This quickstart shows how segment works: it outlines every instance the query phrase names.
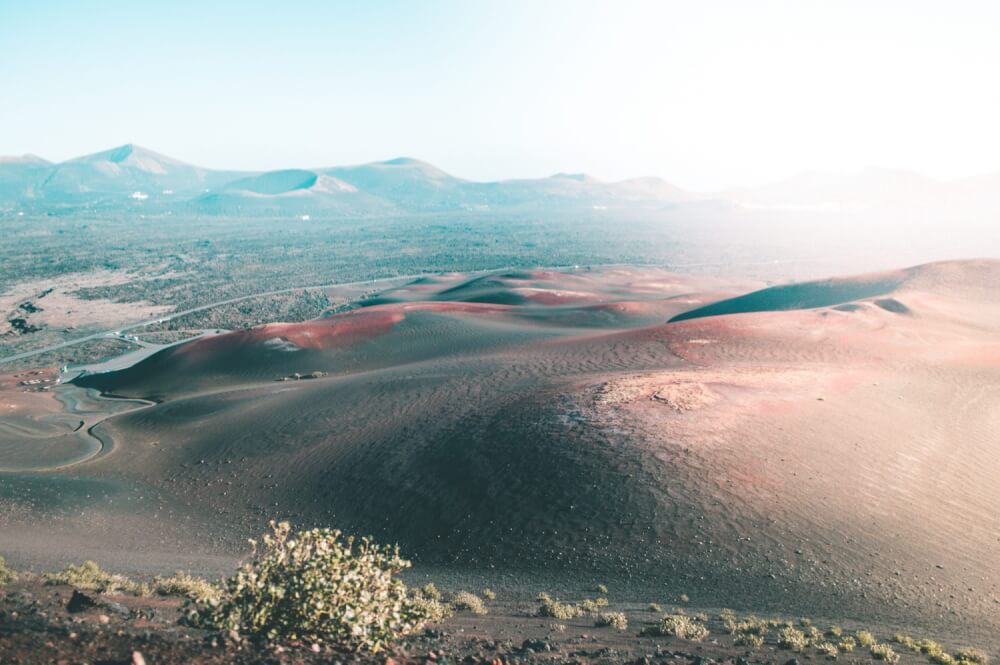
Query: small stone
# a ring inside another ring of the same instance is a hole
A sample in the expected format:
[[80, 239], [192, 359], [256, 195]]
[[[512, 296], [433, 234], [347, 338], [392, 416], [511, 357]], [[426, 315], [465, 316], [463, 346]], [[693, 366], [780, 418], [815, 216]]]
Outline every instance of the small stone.
[[319, 644], [317, 643], [313, 643], [310, 648], [310, 650], [314, 653], [320, 653], [321, 649]]
[[105, 614], [102, 614], [98, 616], [98, 621], [102, 624], [107, 624], [110, 622], [110, 618]]
[[131, 665], [146, 665], [146, 661], [140, 651], [133, 651], [131, 659]]

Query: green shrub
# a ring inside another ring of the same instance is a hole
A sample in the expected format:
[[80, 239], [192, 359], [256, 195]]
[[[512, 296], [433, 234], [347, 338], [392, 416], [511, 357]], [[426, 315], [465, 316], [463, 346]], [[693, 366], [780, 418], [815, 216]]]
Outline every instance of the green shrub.
[[92, 590], [104, 593], [124, 593], [141, 596], [149, 595], [151, 591], [147, 585], [135, 582], [123, 575], [111, 574], [101, 569], [96, 562], [89, 560], [77, 566], [71, 564], [58, 573], [48, 573], [43, 576], [44, 583], [48, 585], [65, 585], [84, 590]]
[[877, 643], [874, 635], [870, 631], [864, 630], [858, 630], [855, 634], [858, 644], [864, 647], [869, 647]]
[[272, 533], [264, 535], [262, 548], [255, 541], [252, 559], [225, 582], [221, 599], [217, 601], [192, 600], [186, 608], [187, 620], [196, 625], [277, 641], [329, 642], [354, 650], [380, 651], [398, 637], [416, 631], [428, 618], [423, 605], [415, 602], [396, 575], [410, 566], [409, 562], [400, 557], [398, 549], [379, 546], [367, 539], [342, 538], [340, 530], [312, 529], [292, 536], [289, 524], [271, 522]]
[[663, 617], [659, 624], [642, 629], [641, 635], [658, 636], [672, 636], [691, 641], [699, 642], [703, 640], [710, 634], [708, 628], [683, 614], [671, 614]]
[[482, 596], [488, 600], [492, 601], [496, 599], [496, 593], [492, 589], [488, 588], [484, 588], [481, 593]]
[[214, 598], [216, 602], [221, 596], [222, 591], [218, 586], [214, 585], [203, 579], [195, 577], [183, 572], [179, 571], [172, 576], [166, 578], [158, 576], [154, 578], [152, 587], [154, 592], [160, 595], [179, 595], [194, 600], [203, 600], [208, 601]]
[[19, 578], [19, 574], [14, 570], [8, 567], [4, 558], [0, 555], [0, 587], [10, 583], [16, 582]]
[[792, 627], [785, 627], [778, 633], [778, 645], [780, 648], [787, 649], [797, 652], [801, 652], [809, 644], [806, 636], [803, 632]]
[[836, 659], [838, 654], [838, 647], [829, 642], [821, 642], [814, 645], [817, 652], [832, 659]]
[[487, 611], [482, 600], [473, 593], [465, 591], [461, 591], [452, 595], [449, 602], [456, 611], [469, 611], [477, 615], [485, 615]]
[[845, 653], [849, 653], [853, 652], [856, 646], [856, 641], [853, 637], [849, 636], [844, 636], [838, 643], [838, 647], [841, 651]]
[[869, 650], [870, 654], [874, 659], [887, 662], [887, 663], [894, 664], [898, 662], [900, 657], [888, 644], [879, 644], [878, 643], [870, 645]]
[[601, 627], [606, 626], [610, 626], [618, 630], [623, 631], [627, 630], [628, 623], [626, 615], [621, 612], [613, 612], [609, 613], [600, 613], [595, 621], [595, 626]]

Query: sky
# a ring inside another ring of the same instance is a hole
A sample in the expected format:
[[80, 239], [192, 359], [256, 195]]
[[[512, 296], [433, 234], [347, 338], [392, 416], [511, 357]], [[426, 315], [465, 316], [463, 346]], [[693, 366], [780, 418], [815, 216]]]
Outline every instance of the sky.
[[1000, 3], [949, 1], [630, 1], [551, 0], [359, 2], [61, 2], [0, 0], [0, 155], [32, 153], [57, 161], [131, 142], [204, 167], [255, 169], [328, 166], [408, 156], [424, 159], [460, 177], [489, 180], [582, 171], [607, 180], [655, 174], [688, 189], [710, 190], [769, 182], [810, 170], [852, 171], [872, 166], [905, 168], [943, 179], [1000, 171], [1000, 86], [996, 83], [1000, 52]]

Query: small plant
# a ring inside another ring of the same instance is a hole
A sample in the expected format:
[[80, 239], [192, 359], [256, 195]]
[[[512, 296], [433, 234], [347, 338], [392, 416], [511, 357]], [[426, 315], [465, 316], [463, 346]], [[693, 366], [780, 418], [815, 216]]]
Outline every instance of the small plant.
[[894, 642], [901, 645], [910, 650], [919, 651], [916, 641], [910, 636], [900, 633], [896, 633], [893, 637]]
[[535, 600], [538, 602], [545, 603], [550, 602], [552, 599], [550, 595], [546, 592], [543, 591], [538, 593]]
[[431, 582], [426, 584], [417, 591], [418, 594], [425, 598], [432, 600], [441, 601], [442, 599], [442, 595], [433, 582]]
[[691, 616], [696, 620], [704, 623], [709, 621], [709, 616], [705, 613], [696, 613]]
[[579, 609], [583, 612], [590, 614], [596, 614], [602, 607], [606, 607], [608, 604], [608, 598], [600, 597], [595, 599], [585, 599], [579, 603]]
[[454, 614], [453, 608], [448, 604], [421, 594], [416, 594], [409, 600], [416, 614], [424, 617], [425, 621], [433, 623], [439, 623], [448, 617]]
[[810, 643], [815, 645], [823, 641], [823, 635], [822, 631], [815, 626], [809, 626], [807, 630], [805, 631], [808, 637]]
[[977, 650], [969, 648], [965, 648], [957, 651], [954, 657], [960, 665], [988, 665], [988, 657], [983, 653]]
[[688, 603], [690, 600], [689, 596], [685, 593], [681, 593], [678, 597], [677, 602], [684, 603]]
[[209, 601], [213, 599], [218, 601], [221, 596], [221, 589], [205, 580], [180, 571], [169, 577], [154, 577], [153, 584], [153, 591], [160, 595], [177, 595], [194, 600], [202, 600]]
[[816, 651], [830, 659], [836, 659], [838, 655], [838, 647], [829, 642], [820, 642], [815, 645]]
[[491, 601], [496, 600], [496, 593], [492, 589], [488, 588], [484, 588], [481, 593], [484, 598]]
[[856, 641], [853, 637], [849, 636], [844, 636], [838, 643], [838, 647], [842, 652], [847, 653], [852, 653], [856, 646]]
[[870, 631], [864, 630], [860, 630], [855, 633], [857, 643], [864, 647], [869, 647], [877, 643], [875, 637]]
[[796, 652], [800, 652], [808, 646], [808, 640], [803, 632], [792, 627], [785, 627], [778, 633], [778, 646], [783, 649], [787, 649]]
[[124, 593], [140, 596], [149, 595], [150, 591], [149, 586], [132, 581], [124, 575], [111, 574], [101, 569], [96, 562], [89, 560], [79, 565], [70, 564], [60, 572], [44, 574], [43, 578], [46, 585], [65, 585], [84, 590], [92, 590], [104, 593]]
[[843, 633], [843, 629], [837, 625], [831, 625], [828, 629], [826, 635], [833, 637], [841, 637]]
[[663, 613], [663, 608], [659, 604], [655, 603], [650, 603], [647, 607], [648, 611], [656, 613]]
[[600, 613], [595, 621], [595, 626], [602, 627], [609, 626], [621, 631], [627, 630], [628, 623], [626, 615], [621, 612], [612, 612], [608, 613]]
[[593, 590], [595, 593], [606, 594], [608, 593], [608, 587], [604, 584], [597, 584]]
[[750, 634], [763, 636], [766, 635], [769, 625], [767, 621], [751, 615], [735, 626], [735, 632], [739, 634]]
[[887, 663], [894, 664], [898, 662], [900, 657], [888, 644], [879, 644], [878, 643], [870, 645], [869, 650], [870, 654], [874, 659], [887, 662]]
[[812, 624], [812, 620], [808, 618], [804, 617], [799, 619], [799, 625], [803, 627], [810, 627]]
[[483, 615], [488, 612], [481, 598], [470, 592], [465, 591], [461, 591], [452, 595], [450, 599], [450, 603], [453, 608], [458, 611], [469, 611], [477, 615]]
[[757, 634], [739, 634], [733, 643], [738, 646], [746, 646], [754, 648], [758, 648], [764, 644], [764, 636]]
[[423, 605], [415, 601], [397, 575], [411, 565], [400, 557], [398, 549], [379, 546], [367, 539], [343, 538], [341, 532], [328, 529], [313, 529], [292, 534], [289, 524], [271, 522], [271, 533], [264, 536], [261, 548], [254, 541], [252, 560], [239, 568], [235, 575], [225, 581], [221, 601], [190, 601], [186, 608], [186, 621], [196, 625], [279, 641], [329, 642], [358, 651], [379, 652], [398, 637], [418, 630], [428, 618]]
[[557, 623], [550, 625], [550, 629], [555, 632], [564, 632], [567, 630], [567, 626], [564, 624]]
[[566, 603], [562, 603], [544, 593], [544, 599], [541, 600], [541, 605], [538, 609], [536, 614], [540, 617], [549, 617], [562, 620], [567, 620], [579, 617], [584, 612], [579, 606]]
[[707, 627], [694, 621], [688, 616], [681, 614], [671, 614], [663, 617], [659, 624], [642, 629], [641, 635], [648, 636], [672, 636], [691, 641], [699, 642], [705, 639], [710, 633]]
[[0, 587], [10, 583], [16, 582], [19, 578], [19, 574], [14, 570], [8, 567], [4, 558], [0, 555]]

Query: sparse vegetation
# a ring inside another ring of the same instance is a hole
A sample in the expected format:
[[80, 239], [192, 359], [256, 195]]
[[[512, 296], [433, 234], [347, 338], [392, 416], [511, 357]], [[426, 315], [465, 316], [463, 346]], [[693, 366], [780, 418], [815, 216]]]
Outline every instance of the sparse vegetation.
[[904, 634], [898, 633], [893, 636], [893, 642], [901, 645], [910, 650], [915, 651], [920, 651], [919, 647], [913, 638]]
[[656, 613], [663, 613], [663, 608], [659, 604], [655, 603], [650, 603], [647, 607], [648, 611]]
[[843, 629], [837, 625], [831, 625], [827, 630], [827, 635], [834, 637], [841, 637], [843, 633]]
[[481, 591], [481, 595], [486, 599], [491, 601], [496, 599], [496, 594], [491, 588], [485, 588]]
[[433, 582], [426, 584], [419, 589], [419, 593], [425, 598], [432, 600], [441, 601], [443, 596], [442, 595]]
[[864, 647], [869, 647], [877, 643], [875, 637], [871, 632], [865, 630], [860, 630], [855, 633], [857, 643]]
[[600, 613], [595, 621], [595, 626], [601, 627], [606, 626], [610, 626], [618, 630], [623, 631], [627, 630], [628, 624], [626, 615], [622, 612]]
[[785, 627], [778, 633], [778, 646], [783, 649], [787, 649], [796, 652], [802, 652], [808, 645], [808, 641], [805, 634], [801, 631], [792, 627]]
[[65, 585], [84, 590], [92, 590], [104, 593], [123, 593], [140, 596], [150, 595], [151, 591], [147, 585], [135, 582], [123, 575], [109, 573], [101, 569], [96, 562], [89, 560], [79, 565], [70, 564], [60, 572], [54, 573], [47, 573], [42, 577], [47, 585]]
[[685, 593], [681, 593], [678, 597], [677, 602], [684, 603], [688, 603], [690, 600], [689, 596]]
[[817, 652], [831, 659], [836, 659], [838, 655], [838, 648], [830, 642], [821, 642], [814, 645]]
[[396, 575], [411, 565], [399, 556], [398, 549], [379, 546], [367, 539], [344, 538], [339, 530], [313, 529], [293, 535], [288, 523], [272, 523], [272, 533], [264, 535], [262, 548], [254, 542], [253, 558], [225, 582], [222, 598], [217, 601], [193, 600], [187, 607], [188, 620], [194, 624], [277, 641], [303, 640], [334, 643], [350, 649], [378, 652], [398, 637], [418, 629], [428, 618], [423, 604], [415, 602]]
[[856, 646], [856, 641], [853, 637], [849, 636], [844, 636], [838, 643], [838, 647], [842, 652], [847, 653], [852, 653]]
[[683, 614], [672, 614], [663, 617], [658, 625], [646, 627], [642, 630], [641, 635], [660, 636], [674, 636], [686, 640], [698, 642], [704, 640], [710, 633], [708, 628]]
[[179, 595], [194, 600], [202, 600], [209, 601], [213, 599], [218, 600], [221, 595], [221, 589], [205, 580], [180, 571], [169, 577], [155, 577], [152, 586], [154, 592], [160, 595]]
[[608, 594], [608, 587], [604, 584], [597, 584], [593, 590], [594, 592], [602, 594]]
[[567, 620], [579, 617], [583, 612], [579, 606], [560, 602], [543, 593], [539, 595], [539, 599], [542, 604], [537, 611], [537, 616], [544, 617], [549, 617], [562, 620]]
[[607, 598], [600, 597], [593, 599], [585, 599], [578, 604], [581, 611], [591, 614], [595, 614], [602, 608], [607, 606], [608, 602]]
[[880, 644], [876, 643], [869, 646], [869, 652], [872, 657], [877, 660], [884, 661], [891, 664], [898, 663], [900, 656], [887, 644]]
[[960, 665], [988, 665], [988, 659], [987, 655], [977, 650], [969, 648], [964, 648], [956, 652], [954, 657]]
[[452, 595], [450, 599], [451, 606], [457, 611], [468, 611], [478, 615], [483, 615], [488, 612], [481, 598], [470, 592], [466, 591], [461, 591]]
[[741, 646], [746, 646], [754, 648], [758, 648], [764, 644], [764, 638], [762, 635], [754, 634], [739, 634], [734, 641], [734, 644]]
[[16, 582], [19, 578], [19, 574], [14, 570], [7, 566], [5, 559], [0, 555], [0, 587], [10, 583]]

